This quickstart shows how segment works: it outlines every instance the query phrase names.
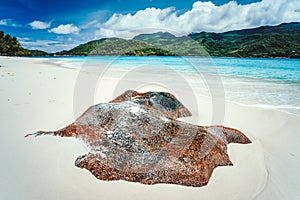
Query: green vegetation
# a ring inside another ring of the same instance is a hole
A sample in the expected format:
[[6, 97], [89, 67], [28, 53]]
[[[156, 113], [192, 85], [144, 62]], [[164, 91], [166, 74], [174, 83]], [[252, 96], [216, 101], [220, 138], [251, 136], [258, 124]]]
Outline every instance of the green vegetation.
[[92, 41], [82, 45], [80, 45], [68, 51], [63, 51], [55, 54], [58, 55], [84, 55], [82, 56], [91, 55], [123, 55], [138, 56], [159, 55], [163, 56], [170, 55], [174, 55], [174, 54], [162, 49], [155, 48], [151, 45], [145, 42], [137, 40], [128, 40], [117, 38], [107, 38], [103, 39]]
[[288, 24], [282, 24], [278, 26], [268, 26], [251, 29], [232, 31], [218, 34], [214, 33], [210, 33], [202, 32], [203, 33], [190, 34], [189, 36], [203, 45], [211, 56], [220, 56], [243, 57], [293, 57], [300, 58], [300, 23], [290, 23]]
[[116, 55], [139, 56], [150, 56], [154, 55], [161, 56], [168, 56], [185, 55], [187, 56], [206, 55], [203, 46], [199, 45], [199, 43], [193, 40], [186, 36], [182, 37], [177, 37], [169, 33], [158, 32], [153, 34], [144, 34], [137, 36], [131, 40], [127, 40], [118, 38], [106, 38], [89, 42], [85, 44], [80, 45], [68, 51], [64, 51], [56, 53], [56, 55], [79, 55], [84, 56], [88, 55], [92, 56], [97, 55]]
[[132, 50], [126, 53], [126, 55], [131, 56], [173, 56], [177, 55], [173, 53], [163, 49], [148, 47], [150, 48], [146, 48], [136, 49]]
[[63, 51], [56, 54], [61, 55], [120, 55], [143, 56], [155, 55], [164, 56], [172, 56], [176, 55], [181, 56], [218, 56], [241, 57], [300, 57], [300, 23], [291, 23], [287, 24], [282, 24], [278, 26], [266, 26], [253, 29], [249, 29], [219, 33], [209, 33], [205, 32], [197, 33], [193, 33], [187, 36], [177, 37], [169, 33], [164, 33], [160, 32], [152, 34], [142, 34], [135, 37], [131, 40], [127, 40], [116, 38], [107, 38], [94, 41], [80, 45], [68, 51]]
[[16, 37], [12, 37], [8, 34], [5, 35], [3, 31], [0, 31], [0, 56], [47, 56], [51, 55], [43, 51], [37, 50], [28, 50], [22, 47]]
[[50, 54], [44, 51], [38, 50], [27, 50], [29, 51], [29, 55], [26, 56], [38, 57], [53, 56], [53, 54]]
[[130, 40], [115, 38], [105, 38], [82, 44], [68, 51], [63, 51], [53, 54], [49, 54], [45, 52], [37, 50], [29, 50], [22, 48], [16, 38], [9, 35], [4, 35], [3, 31], [0, 31], [0, 55], [19, 56], [50, 56], [57, 55], [61, 56], [68, 55], [80, 56], [113, 55], [146, 56], [154, 55], [163, 56], [217, 56], [240, 57], [289, 57], [300, 58], [300, 22], [296, 23], [288, 23], [277, 26], [267, 26], [251, 29], [240, 30], [221, 33], [209, 33], [205, 32], [188, 34], [188, 36], [177, 37], [169, 33], [160, 32], [152, 34], [142, 34], [137, 36]]
[[133, 38], [133, 40], [137, 40], [145, 42], [151, 46], [153, 48], [155, 48], [163, 50], [167, 52], [169, 52], [173, 55], [184, 56], [206, 56], [208, 55], [203, 45], [187, 36], [177, 37], [167, 32], [157, 32], [159, 33], [149, 34], [142, 34], [137, 36]]
[[3, 31], [0, 31], [0, 55], [9, 56], [27, 56], [29, 53], [29, 51], [23, 48], [22, 48], [20, 44], [16, 38], [17, 37], [12, 37], [8, 34], [5, 35]]
[[63, 51], [56, 54], [60, 55], [126, 55], [133, 51], [137, 49], [146, 48], [149, 46], [148, 44], [140, 41], [136, 41], [128, 40], [117, 38], [105, 38], [100, 40], [92, 41], [91, 42], [81, 45], [80, 45], [74, 48], [69, 51]]

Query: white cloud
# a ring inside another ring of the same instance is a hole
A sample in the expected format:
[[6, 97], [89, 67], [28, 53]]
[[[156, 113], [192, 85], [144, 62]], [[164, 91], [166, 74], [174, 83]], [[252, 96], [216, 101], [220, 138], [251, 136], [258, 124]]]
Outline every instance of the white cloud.
[[44, 40], [28, 41], [26, 38], [25, 40], [21, 40], [20, 43], [25, 46], [30, 46], [30, 47], [34, 46], [39, 47], [50, 45], [55, 45], [61, 42], [49, 40]]
[[31, 29], [46, 29], [50, 27], [51, 26], [51, 22], [34, 21], [28, 24], [33, 28]]
[[31, 39], [27, 37], [17, 37], [18, 40], [21, 41], [19, 40], [25, 41], [29, 41]]
[[266, 25], [275, 25], [286, 22], [300, 21], [300, 0], [263, 0], [260, 2], [243, 5], [239, 5], [236, 1], [232, 1], [220, 6], [216, 6], [211, 2], [204, 2], [198, 1], [194, 3], [192, 9], [180, 15], [179, 15], [175, 8], [170, 7], [165, 9], [149, 8], [141, 10], [134, 14], [129, 14], [125, 15], [121, 14], [115, 14], [108, 19], [94, 34], [98, 37], [117, 37], [130, 38], [140, 33], [151, 33], [163, 30], [171, 32], [176, 35], [184, 35], [193, 32], [199, 32], [203, 31], [214, 32], [221, 32], [239, 29], [250, 28]]
[[1, 19], [0, 21], [0, 25], [5, 26], [17, 27], [21, 27], [22, 26], [14, 21], [15, 20], [9, 19]]
[[58, 34], [78, 34], [80, 31], [80, 29], [76, 26], [72, 24], [68, 24], [64, 25], [59, 25], [58, 27], [50, 29], [49, 31], [48, 29], [48, 32], [52, 32]]
[[4, 25], [5, 27], [7, 25], [7, 21], [3, 19], [1, 20], [0, 21], [0, 25]]
[[20, 41], [20, 42], [22, 46], [28, 49], [33, 50], [37, 49], [52, 53], [63, 50], [70, 49], [76, 46], [78, 44], [74, 44], [74, 42], [70, 41], [66, 42], [66, 40], [58, 41], [60, 40], [38, 40], [32, 41], [25, 39], [24, 39]]
[[97, 20], [93, 20], [79, 27], [82, 29], [85, 29], [89, 28], [98, 27], [99, 26], [99, 22]]

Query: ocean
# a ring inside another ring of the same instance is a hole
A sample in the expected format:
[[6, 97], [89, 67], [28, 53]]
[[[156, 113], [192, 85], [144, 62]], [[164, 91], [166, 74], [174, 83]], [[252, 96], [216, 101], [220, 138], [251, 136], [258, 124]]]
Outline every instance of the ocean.
[[[266, 58], [234, 58], [212, 57], [159, 57], [155, 56], [143, 57], [135, 57], [117, 56], [113, 57], [107, 56], [97, 56], [95, 57], [63, 57], [47, 58], [49, 62], [53, 62], [60, 66], [96, 74], [101, 78], [117, 78], [121, 80], [133, 80], [137, 82], [144, 82], [139, 85], [152, 84], [156, 84], [169, 90], [174, 91], [181, 87], [184, 90], [197, 90], [204, 96], [223, 98], [228, 101], [250, 106], [275, 109], [297, 115], [300, 115], [300, 59]], [[134, 87], [129, 89], [138, 89], [138, 87]]]

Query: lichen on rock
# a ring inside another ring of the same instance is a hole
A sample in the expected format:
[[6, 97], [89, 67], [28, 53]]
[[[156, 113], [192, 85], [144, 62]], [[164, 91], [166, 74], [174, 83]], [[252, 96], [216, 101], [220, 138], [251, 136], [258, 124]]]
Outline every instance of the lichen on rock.
[[74, 137], [82, 140], [89, 148], [89, 153], [79, 157], [75, 160], [75, 165], [80, 168], [84, 168], [88, 170], [97, 178], [105, 181], [118, 180], [122, 180], [147, 184], [165, 183], [199, 187], [207, 184], [214, 169], [219, 166], [228, 166], [232, 164], [227, 153], [227, 144], [232, 143], [237, 143], [246, 144], [251, 142], [245, 135], [236, 129], [220, 126], [199, 126], [175, 120], [178, 118], [191, 116], [191, 112], [172, 94], [165, 92], [151, 92], [141, 93], [131, 90], [129, 90], [108, 103], [102, 103], [92, 106], [79, 117], [75, 122], [64, 128], [56, 131], [40, 131], [32, 135], [37, 136], [51, 134], [63, 137]]

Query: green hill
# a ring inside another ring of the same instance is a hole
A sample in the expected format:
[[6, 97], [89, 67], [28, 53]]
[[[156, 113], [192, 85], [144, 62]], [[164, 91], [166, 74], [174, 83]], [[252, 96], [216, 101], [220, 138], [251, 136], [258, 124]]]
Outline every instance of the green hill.
[[137, 36], [130, 40], [128, 40], [117, 38], [108, 38], [92, 41], [85, 44], [80, 45], [68, 51], [63, 51], [55, 54], [60, 55], [119, 55], [142, 56], [156, 55], [163, 56], [174, 56], [176, 55], [181, 56], [185, 55], [186, 56], [204, 56], [206, 52], [203, 47], [196, 41], [186, 36], [181, 37], [177, 37], [169, 33], [158, 32], [153, 34], [142, 34]]
[[[169, 46], [162, 45], [158, 45], [136, 39], [128, 40], [117, 38], [107, 38], [93, 41], [80, 45], [68, 51], [64, 51], [56, 53], [56, 55], [119, 55], [142, 56], [157, 55], [164, 56], [173, 56], [177, 54], [172, 50], [174, 49], [166, 48]], [[173, 43], [173, 47], [175, 47], [174, 45]]]
[[5, 35], [3, 31], [0, 31], [0, 55], [17, 56], [42, 56], [65, 55], [80, 55], [84, 56], [91, 55], [119, 55], [142, 56], [156, 55], [163, 56], [212, 56], [245, 57], [287, 57], [300, 58], [300, 22], [287, 23], [276, 26], [265, 26], [257, 28], [232, 31], [221, 33], [210, 33], [206, 32], [196, 33], [192, 33], [187, 36], [177, 37], [167, 32], [161, 32], [150, 34], [142, 34], [137, 36], [130, 40], [115, 38], [105, 38], [82, 44], [70, 50], [66, 50], [53, 54], [49, 54], [43, 51], [35, 50], [28, 50], [22, 47], [16, 38], [9, 35]]
[[208, 56], [206, 50], [202, 44], [195, 40], [187, 36], [177, 37], [167, 32], [157, 32], [159, 33], [147, 34], [142, 34], [137, 36], [132, 39], [135, 40], [139, 40], [145, 42], [155, 48], [163, 49], [164, 50], [170, 52], [174, 55], [183, 56]]
[[154, 55], [158, 54], [163, 55], [172, 55], [168, 52], [162, 51], [163, 50], [153, 48], [151, 45], [142, 41], [136, 40], [128, 40], [117, 38], [106, 38], [102, 39], [89, 42], [85, 44], [80, 45], [68, 51], [63, 51], [55, 54], [60, 55], [141, 55], [139, 56], [148, 55]]
[[199, 42], [207, 49], [208, 53], [212, 56], [221, 56], [244, 57], [295, 57], [300, 58], [300, 23], [290, 23], [288, 24], [282, 24], [278, 26], [265, 26], [253, 29], [247, 29], [243, 30], [233, 31], [222, 33], [205, 33], [207, 32], [189, 34], [191, 35], [188, 36]]
[[39, 57], [42, 56], [42, 57], [49, 56], [53, 56], [53, 54], [48, 53], [44, 51], [38, 50], [26, 50], [29, 51], [29, 55], [26, 56], [30, 56]]
[[188, 34], [188, 36], [177, 37], [167, 32], [161, 32], [150, 34], [142, 34], [137, 36], [130, 40], [126, 40], [117, 38], [107, 38], [89, 42], [78, 46], [68, 51], [63, 51], [56, 54], [61, 55], [124, 55], [143, 56], [152, 55], [171, 56], [175, 55], [182, 56], [219, 56], [242, 57], [300, 57], [300, 23], [287, 23], [276, 26], [265, 26], [257, 28], [233, 31], [221, 33], [209, 33], [205, 32]]

